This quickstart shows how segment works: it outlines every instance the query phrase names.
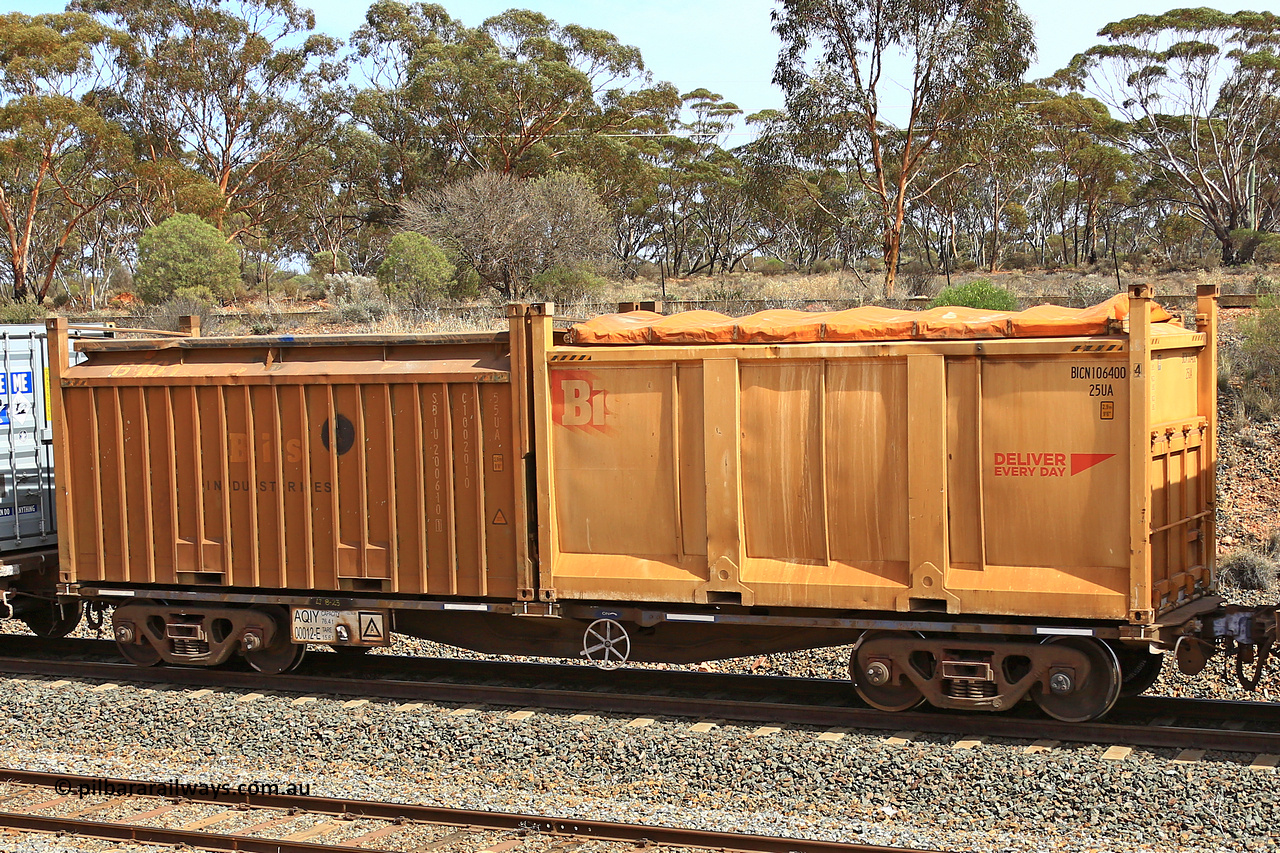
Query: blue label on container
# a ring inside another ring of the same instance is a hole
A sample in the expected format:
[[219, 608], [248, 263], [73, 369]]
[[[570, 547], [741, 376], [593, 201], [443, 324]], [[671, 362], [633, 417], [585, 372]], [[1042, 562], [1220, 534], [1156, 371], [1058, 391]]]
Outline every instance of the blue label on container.
[[[35, 505], [25, 505], [17, 507], [19, 515], [39, 514], [39, 508]], [[11, 506], [0, 507], [0, 518], [8, 518], [13, 516], [15, 509]]]
[[6, 374], [0, 371], [0, 395], [7, 396], [11, 394], [26, 395], [32, 395], [34, 388], [33, 371], [17, 371]]

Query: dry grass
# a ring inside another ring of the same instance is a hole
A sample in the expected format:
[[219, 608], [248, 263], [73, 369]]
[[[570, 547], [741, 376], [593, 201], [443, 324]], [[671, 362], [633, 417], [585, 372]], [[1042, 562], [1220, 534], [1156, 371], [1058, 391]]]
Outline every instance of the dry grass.
[[[753, 272], [665, 280], [666, 301], [762, 300], [793, 303], [844, 300], [873, 302], [885, 299], [882, 274], [873, 272], [848, 270], [822, 274], [787, 273], [773, 277]], [[952, 273], [949, 283], [958, 285], [985, 278], [1012, 291], [1024, 301], [1057, 299], [1093, 304], [1119, 291], [1113, 269], [1100, 264], [1095, 270], [970, 272]], [[1255, 292], [1258, 279], [1280, 278], [1280, 271], [1268, 272], [1251, 267], [1237, 271], [1220, 269], [1162, 273], [1121, 271], [1120, 283], [1123, 288], [1142, 281], [1153, 284], [1157, 295], [1192, 297], [1198, 284], [1217, 283], [1224, 293]], [[634, 281], [612, 282], [609, 290], [598, 297], [600, 303], [663, 299], [662, 288], [658, 280], [639, 278]], [[946, 276], [936, 274], [919, 289], [925, 296], [932, 296], [948, 284]], [[907, 283], [901, 275], [894, 295], [901, 300], [907, 296]]]

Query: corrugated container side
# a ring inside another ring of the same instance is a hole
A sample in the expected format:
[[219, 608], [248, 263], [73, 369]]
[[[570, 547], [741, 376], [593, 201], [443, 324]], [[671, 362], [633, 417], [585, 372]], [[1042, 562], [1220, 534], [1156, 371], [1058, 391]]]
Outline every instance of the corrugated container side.
[[[479, 596], [517, 597], [517, 563], [527, 564], [524, 543], [523, 484], [505, 343], [352, 340], [131, 342], [86, 349], [87, 362], [61, 372], [61, 450], [69, 475], [62, 495], [70, 520], [63, 554], [75, 580]], [[71, 435], [74, 424], [84, 431], [80, 440]]]

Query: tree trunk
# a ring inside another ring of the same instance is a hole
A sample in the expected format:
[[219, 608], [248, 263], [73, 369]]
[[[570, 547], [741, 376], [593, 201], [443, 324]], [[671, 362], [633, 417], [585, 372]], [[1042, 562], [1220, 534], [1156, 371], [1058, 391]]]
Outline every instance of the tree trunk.
[[900, 254], [901, 242], [901, 229], [890, 228], [885, 230], [883, 248], [883, 258], [885, 265], [885, 299], [893, 299], [896, 277], [896, 270]]
[[1224, 266], [1233, 266], [1237, 264], [1236, 248], [1234, 239], [1228, 234], [1227, 236], [1219, 236], [1221, 247], [1221, 261]]
[[998, 180], [994, 185], [992, 211], [992, 229], [991, 252], [989, 267], [989, 272], [994, 273], [998, 271], [1000, 247], [1000, 222], [1001, 196]]
[[14, 264], [14, 286], [13, 297], [15, 302], [19, 302], [23, 301], [27, 298], [29, 290], [25, 271], [20, 265]]

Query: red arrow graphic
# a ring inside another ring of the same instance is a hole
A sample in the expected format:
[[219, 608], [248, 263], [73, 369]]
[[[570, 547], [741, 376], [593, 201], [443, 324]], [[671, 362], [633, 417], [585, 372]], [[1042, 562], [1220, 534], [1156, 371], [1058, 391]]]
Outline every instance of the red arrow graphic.
[[1071, 475], [1073, 476], [1117, 455], [1113, 453], [1104, 454], [1094, 453], [1071, 453]]

